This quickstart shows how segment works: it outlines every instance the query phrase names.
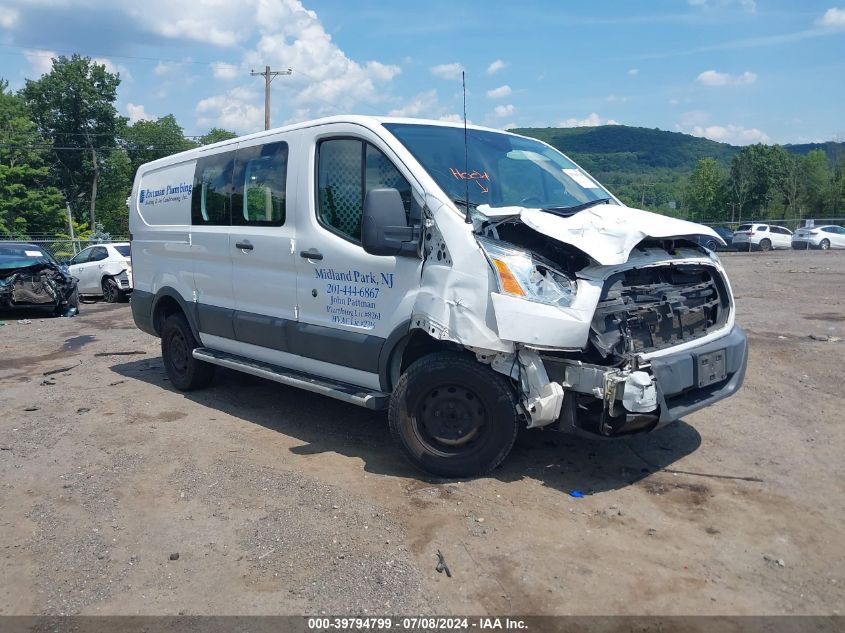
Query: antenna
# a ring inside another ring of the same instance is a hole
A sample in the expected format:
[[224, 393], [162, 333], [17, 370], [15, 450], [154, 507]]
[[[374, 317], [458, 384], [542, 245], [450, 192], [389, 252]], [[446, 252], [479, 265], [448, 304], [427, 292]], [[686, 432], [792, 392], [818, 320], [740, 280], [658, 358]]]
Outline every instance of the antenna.
[[466, 90], [465, 71], [462, 71], [463, 105], [464, 140], [465, 148], [465, 173], [464, 177], [465, 187], [465, 202], [466, 208], [465, 223], [472, 224], [468, 189], [469, 191], [468, 179], [469, 175], [468, 162], [468, 139], [467, 126], [466, 103]]

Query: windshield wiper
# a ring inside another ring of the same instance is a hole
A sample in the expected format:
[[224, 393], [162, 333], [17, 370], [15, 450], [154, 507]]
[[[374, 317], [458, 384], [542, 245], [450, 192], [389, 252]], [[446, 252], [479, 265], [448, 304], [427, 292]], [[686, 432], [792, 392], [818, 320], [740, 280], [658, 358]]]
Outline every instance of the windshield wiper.
[[478, 205], [479, 207], [478, 203], [473, 202], [469, 202], [469, 204], [465, 199], [453, 198], [452, 197], [451, 201], [458, 205], [464, 206], [468, 206], [472, 208], [476, 208]]
[[567, 217], [591, 207], [601, 204], [607, 204], [611, 202], [611, 198], [600, 198], [595, 200], [590, 201], [576, 205], [567, 207], [552, 207], [540, 209], [543, 211]]

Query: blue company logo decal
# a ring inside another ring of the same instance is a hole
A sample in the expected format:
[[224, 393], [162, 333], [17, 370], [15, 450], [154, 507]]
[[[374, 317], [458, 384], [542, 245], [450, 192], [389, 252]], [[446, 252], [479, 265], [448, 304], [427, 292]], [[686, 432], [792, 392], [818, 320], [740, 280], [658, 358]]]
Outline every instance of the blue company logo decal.
[[184, 200], [192, 194], [193, 184], [184, 182], [176, 185], [168, 185], [159, 189], [141, 189], [139, 202], [145, 205]]

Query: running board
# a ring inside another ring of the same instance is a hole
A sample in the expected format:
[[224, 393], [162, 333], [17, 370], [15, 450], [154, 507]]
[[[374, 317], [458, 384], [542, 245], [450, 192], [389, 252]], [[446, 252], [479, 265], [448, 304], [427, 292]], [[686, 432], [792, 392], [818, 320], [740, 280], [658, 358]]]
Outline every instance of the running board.
[[290, 386], [296, 387], [373, 410], [382, 410], [388, 407], [389, 395], [384, 393], [367, 389], [270, 364], [207, 348], [195, 348], [192, 355], [197, 360], [232, 369]]

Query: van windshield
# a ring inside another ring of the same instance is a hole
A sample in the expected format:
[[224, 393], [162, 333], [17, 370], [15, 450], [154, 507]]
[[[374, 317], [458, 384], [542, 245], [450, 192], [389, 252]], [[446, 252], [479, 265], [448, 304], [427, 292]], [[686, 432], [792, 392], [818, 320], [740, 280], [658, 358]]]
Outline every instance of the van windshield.
[[605, 200], [612, 204], [616, 204], [611, 195], [599, 184], [561, 153], [535, 140], [503, 133], [469, 129], [465, 158], [464, 128], [421, 124], [385, 123], [384, 127], [392, 133], [420, 163], [434, 180], [453, 201], [463, 205], [468, 184], [470, 206], [485, 204], [491, 207], [518, 206], [559, 210]]

